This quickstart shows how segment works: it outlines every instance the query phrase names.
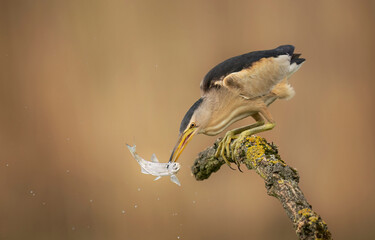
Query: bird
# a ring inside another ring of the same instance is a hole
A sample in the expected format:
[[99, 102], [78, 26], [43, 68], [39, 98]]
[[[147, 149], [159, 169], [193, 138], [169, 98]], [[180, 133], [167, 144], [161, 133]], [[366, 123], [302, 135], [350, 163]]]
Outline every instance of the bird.
[[[289, 78], [300, 68], [305, 61], [305, 58], [300, 58], [301, 54], [294, 52], [295, 47], [292, 45], [282, 45], [274, 49], [251, 52], [230, 58], [218, 64], [207, 73], [200, 84], [201, 96], [188, 110], [182, 120], [180, 126], [178, 139], [170, 157], [169, 162], [176, 162], [187, 145], [194, 135], [199, 134], [204, 134], [210, 136], [218, 135], [235, 122], [248, 117], [252, 117], [255, 121], [253, 124], [228, 131], [218, 145], [215, 155], [216, 158], [222, 157], [229, 167], [233, 169], [228, 159], [233, 159], [240, 143], [248, 136], [273, 129], [275, 126], [275, 122], [268, 109], [268, 106], [278, 99], [290, 99], [295, 95], [295, 91], [289, 82]], [[239, 163], [236, 163], [239, 169]]]

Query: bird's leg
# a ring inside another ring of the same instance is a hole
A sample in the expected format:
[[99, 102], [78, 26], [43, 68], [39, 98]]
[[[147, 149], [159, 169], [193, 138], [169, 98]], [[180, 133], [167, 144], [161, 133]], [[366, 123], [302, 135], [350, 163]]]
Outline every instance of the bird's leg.
[[264, 124], [264, 121], [262, 117], [259, 113], [255, 114], [251, 116], [257, 121], [254, 124], [247, 126], [228, 131], [220, 143], [215, 154], [216, 159], [220, 156], [222, 156], [222, 157], [231, 169], [233, 169], [230, 164], [231, 163], [227, 160], [227, 156], [229, 159], [230, 155], [230, 146], [232, 139], [238, 138], [237, 137], [237, 135], [246, 130], [254, 128]]
[[231, 147], [232, 153], [232, 157], [234, 160], [234, 156], [237, 155], [240, 145], [245, 138], [257, 133], [258, 133], [273, 129], [275, 125], [275, 123], [270, 114], [266, 108], [264, 108], [259, 112], [261, 112], [268, 122], [259, 126], [246, 130], [240, 133], [240, 134], [237, 138], [233, 143]]
[[221, 156], [229, 167], [233, 170], [235, 169], [233, 168], [232, 168], [230, 163], [226, 157], [225, 155], [225, 151], [227, 147], [228, 147], [235, 135], [234, 131], [228, 131], [224, 137], [220, 142], [215, 154], [216, 159], [217, 158], [220, 156]]

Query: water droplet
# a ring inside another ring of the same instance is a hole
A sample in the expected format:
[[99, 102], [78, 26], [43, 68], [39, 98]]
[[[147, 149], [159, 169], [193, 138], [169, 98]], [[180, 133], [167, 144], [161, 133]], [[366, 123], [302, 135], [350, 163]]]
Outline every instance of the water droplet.
[[135, 204], [134, 207], [135, 208], [137, 208], [139, 206]]
[[139, 191], [141, 191], [141, 188], [136, 189]]
[[89, 200], [91, 204], [93, 201], [92, 199]]
[[37, 194], [33, 193], [32, 196], [35, 196]]
[[125, 210], [122, 210], [122, 214], [125, 214]]
[[180, 236], [177, 236], [177, 239], [180, 239]]
[[70, 170], [66, 170], [66, 173], [70, 173]]
[[30, 190], [30, 194], [33, 194], [33, 190]]
[[196, 202], [195, 200], [192, 201], [194, 205]]
[[8, 163], [4, 166], [8, 167], [10, 165]]

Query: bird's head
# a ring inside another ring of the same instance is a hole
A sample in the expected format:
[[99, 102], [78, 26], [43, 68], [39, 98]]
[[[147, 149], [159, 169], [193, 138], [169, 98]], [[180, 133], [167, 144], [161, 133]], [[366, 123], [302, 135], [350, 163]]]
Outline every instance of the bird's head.
[[196, 134], [202, 133], [206, 126], [211, 116], [211, 111], [206, 102], [204, 98], [200, 98], [199, 100], [195, 102], [187, 112], [184, 117], [181, 123], [179, 132], [179, 136], [176, 144], [170, 157], [169, 162], [176, 162], [179, 157], [186, 146], [191, 139]]

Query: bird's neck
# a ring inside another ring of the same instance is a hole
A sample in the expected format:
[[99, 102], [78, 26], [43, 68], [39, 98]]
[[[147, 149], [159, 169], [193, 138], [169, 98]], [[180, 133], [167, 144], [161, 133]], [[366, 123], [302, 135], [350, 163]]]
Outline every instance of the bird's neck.
[[216, 135], [220, 133], [225, 130], [228, 126], [235, 122], [247, 117], [255, 113], [249, 109], [249, 105], [243, 102], [247, 100], [237, 96], [224, 101], [216, 101], [213, 108], [211, 117], [208, 122], [207, 126], [210, 126], [205, 128], [203, 133], [211, 136]]

